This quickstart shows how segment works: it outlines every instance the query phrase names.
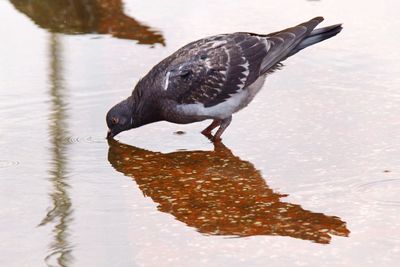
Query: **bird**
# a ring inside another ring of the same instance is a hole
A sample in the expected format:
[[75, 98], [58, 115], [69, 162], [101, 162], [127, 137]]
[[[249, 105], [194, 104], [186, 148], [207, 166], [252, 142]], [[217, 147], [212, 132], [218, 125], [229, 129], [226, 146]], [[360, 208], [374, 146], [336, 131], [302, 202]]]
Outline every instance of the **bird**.
[[[166, 121], [179, 124], [186, 124], [211, 119], [211, 124], [201, 132], [213, 142], [221, 142], [221, 136], [232, 121], [232, 115], [247, 106], [263, 86], [266, 76], [281, 68], [281, 62], [305, 48], [337, 35], [342, 29], [342, 23], [320, 28], [316, 28], [325, 18], [316, 17], [306, 22], [280, 31], [267, 34], [259, 34], [248, 32], [240, 32], [210, 36], [187, 44], [154, 66], [136, 85], [131, 95], [111, 108], [106, 115], [106, 121], [108, 128], [107, 138], [112, 138], [121, 132], [159, 121]], [[218, 127], [214, 135], [211, 131]]]

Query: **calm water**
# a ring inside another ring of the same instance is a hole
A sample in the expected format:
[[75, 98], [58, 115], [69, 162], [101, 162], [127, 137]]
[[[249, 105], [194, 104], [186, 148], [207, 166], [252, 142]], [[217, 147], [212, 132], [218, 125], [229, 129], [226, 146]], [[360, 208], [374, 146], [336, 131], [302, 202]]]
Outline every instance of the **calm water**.
[[[0, 250], [0, 266], [377, 266], [397, 266], [400, 259], [400, 53], [400, 22], [398, 1], [204, 1], [194, 4], [184, 1], [140, 1], [100, 0], [78, 1], [0, 0]], [[223, 136], [224, 143], [215, 147], [199, 133], [209, 122], [186, 125], [158, 123], [119, 135], [116, 141], [106, 142], [105, 112], [116, 102], [128, 96], [136, 82], [156, 63], [187, 42], [213, 34], [238, 31], [271, 32], [296, 24], [318, 15], [326, 16], [325, 25], [344, 22], [344, 31], [337, 37], [308, 49], [285, 62], [285, 68], [271, 76], [263, 89], [249, 107], [234, 116], [233, 122]]]

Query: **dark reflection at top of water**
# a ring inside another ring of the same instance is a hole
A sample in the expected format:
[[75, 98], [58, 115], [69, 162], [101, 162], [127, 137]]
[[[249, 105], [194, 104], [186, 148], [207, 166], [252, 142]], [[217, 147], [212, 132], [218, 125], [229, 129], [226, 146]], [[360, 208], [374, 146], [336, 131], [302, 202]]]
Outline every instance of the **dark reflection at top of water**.
[[350, 232], [346, 227], [346, 223], [339, 218], [305, 210], [299, 205], [284, 202], [280, 200], [284, 195], [274, 192], [268, 186], [258, 170], [249, 161], [243, 161], [222, 144], [217, 145], [213, 151], [198, 151], [176, 152], [166, 154], [149, 151], [110, 140], [108, 158], [112, 166], [118, 171], [134, 179], [143, 193], [157, 203], [160, 211], [170, 213], [177, 219], [205, 234], [216, 235], [244, 236], [261, 235], [273, 235], [288, 236], [324, 244], [330, 243], [331, 235], [348, 236]]
[[165, 45], [164, 37], [158, 32], [128, 16], [123, 11], [123, 4], [121, 0], [64, 0], [52, 1], [30, 0], [10, 0], [17, 10], [23, 13], [33, 20], [37, 25], [52, 32], [68, 34], [83, 34], [87, 33], [110, 34], [114, 37], [126, 39], [136, 40], [141, 44], [154, 44], [159, 43]]

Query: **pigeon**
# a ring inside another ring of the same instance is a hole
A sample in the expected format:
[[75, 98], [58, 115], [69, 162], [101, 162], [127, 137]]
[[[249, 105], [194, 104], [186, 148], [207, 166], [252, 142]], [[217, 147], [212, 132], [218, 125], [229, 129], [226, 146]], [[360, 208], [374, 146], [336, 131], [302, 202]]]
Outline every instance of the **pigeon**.
[[[201, 132], [215, 142], [220, 142], [222, 134], [230, 124], [232, 120], [232, 115], [248, 105], [263, 86], [266, 76], [282, 66], [281, 62], [294, 54], [307, 47], [337, 35], [342, 29], [342, 24], [337, 24], [315, 29], [317, 25], [323, 21], [323, 17], [317, 17], [308, 21], [284, 30], [267, 34], [258, 34], [246, 32], [239, 32], [228, 34], [222, 34], [204, 38], [187, 44], [156, 65], [138, 82], [130, 96], [110, 109], [106, 116], [108, 128], [107, 138], [112, 138], [121, 132], [155, 122], [164, 121], [180, 124], [186, 124], [211, 119], [212, 123]], [[212, 131], [218, 127], [216, 133], [212, 136]]]

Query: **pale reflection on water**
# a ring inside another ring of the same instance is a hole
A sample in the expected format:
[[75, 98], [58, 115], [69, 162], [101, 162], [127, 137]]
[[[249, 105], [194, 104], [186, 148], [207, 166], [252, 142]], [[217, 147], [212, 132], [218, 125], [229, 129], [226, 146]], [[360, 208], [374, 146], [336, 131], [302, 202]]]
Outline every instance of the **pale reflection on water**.
[[62, 48], [57, 34], [51, 34], [49, 43], [50, 45], [50, 58], [51, 62], [50, 67], [50, 79], [51, 85], [49, 93], [52, 107], [49, 119], [50, 132], [52, 146], [50, 150], [52, 155], [51, 168], [49, 172], [52, 185], [52, 189], [50, 194], [51, 204], [46, 215], [38, 226], [54, 225], [52, 230], [54, 234], [53, 239], [49, 245], [49, 254], [44, 258], [48, 266], [68, 266], [72, 259], [72, 245], [69, 240], [70, 224], [73, 218], [72, 202], [69, 194], [68, 171], [68, 167], [67, 144], [63, 141], [68, 134], [68, 130], [66, 114], [67, 104], [65, 103], [66, 91], [63, 85], [61, 60], [62, 54]]
[[[0, 2], [0, 104], [0, 266], [174, 266], [394, 266], [400, 261], [399, 214], [400, 119], [399, 36], [395, 34], [400, 25], [397, 2], [390, 0], [380, 2], [352, 1], [239, 1], [227, 2], [203, 1], [201, 5], [182, 1], [132, 1], [108, 0], [36, 1], [12, 0]], [[323, 15], [327, 21], [324, 25], [344, 22], [344, 31], [334, 38], [307, 50], [286, 61], [284, 69], [270, 76], [265, 87], [248, 107], [236, 115], [224, 138], [224, 145], [215, 148], [199, 132], [207, 123], [180, 125], [158, 123], [119, 135], [120, 141], [106, 143], [104, 117], [109, 107], [129, 94], [135, 82], [155, 64], [185, 43], [209, 35], [233, 31], [273, 32], [318, 15]]]

